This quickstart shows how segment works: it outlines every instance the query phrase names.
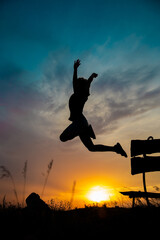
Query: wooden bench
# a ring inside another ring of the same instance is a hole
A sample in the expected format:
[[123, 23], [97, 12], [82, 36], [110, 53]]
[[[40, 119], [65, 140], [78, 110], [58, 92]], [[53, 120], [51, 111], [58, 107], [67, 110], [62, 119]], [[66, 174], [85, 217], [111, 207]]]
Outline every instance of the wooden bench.
[[[142, 173], [143, 178], [143, 182], [144, 192], [140, 191], [134, 191], [120, 192], [121, 194], [126, 195], [133, 199], [132, 206], [133, 207], [134, 207], [136, 198], [145, 198], [147, 202], [147, 205], [150, 206], [149, 198], [160, 198], [160, 193], [157, 193], [147, 192], [146, 184], [145, 173], [146, 172], [160, 171], [160, 156], [146, 156], [146, 154], [159, 153], [160, 151], [160, 139], [154, 139], [150, 136], [147, 140], [132, 140], [131, 143], [131, 174], [133, 175], [137, 174]], [[144, 155], [140, 157], [138, 155]]]

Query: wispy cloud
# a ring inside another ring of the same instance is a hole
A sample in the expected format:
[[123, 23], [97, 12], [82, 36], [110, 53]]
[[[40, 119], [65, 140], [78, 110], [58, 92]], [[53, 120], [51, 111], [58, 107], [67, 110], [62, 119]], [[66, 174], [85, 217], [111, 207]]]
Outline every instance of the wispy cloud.
[[[160, 76], [160, 72], [158, 68], [154, 67], [145, 66], [138, 69], [127, 69], [127, 71], [122, 71], [119, 69], [117, 74], [117, 71], [108, 71], [102, 75], [102, 81], [95, 83], [96, 95], [96, 99], [100, 98], [103, 99], [99, 102], [98, 100], [98, 106], [95, 104], [94, 108], [91, 112], [90, 117], [93, 118], [98, 132], [104, 131], [104, 129], [107, 125], [107, 131], [111, 131], [113, 124], [118, 126], [118, 121], [123, 118], [130, 117], [143, 114], [148, 111], [151, 111], [156, 108], [159, 108], [160, 96], [160, 86], [158, 86], [156, 81]], [[102, 119], [96, 118], [96, 112], [98, 116], [100, 111]], [[100, 128], [100, 121], [102, 126]], [[92, 115], [94, 112], [95, 116]]]

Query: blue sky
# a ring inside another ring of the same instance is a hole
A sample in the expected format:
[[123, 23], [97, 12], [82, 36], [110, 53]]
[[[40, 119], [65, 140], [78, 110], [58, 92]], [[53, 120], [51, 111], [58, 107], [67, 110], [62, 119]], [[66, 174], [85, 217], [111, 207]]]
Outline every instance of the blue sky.
[[132, 34], [143, 38], [143, 43], [151, 47], [159, 46], [160, 39], [159, 26], [160, 28], [159, 11], [160, 7], [158, 1], [124, 1], [126, 0], [119, 1], [115, 0], [111, 1], [47, 1], [38, 0], [30, 1], [14, 1], [1, 1], [1, 64], [12, 62], [28, 70], [34, 70], [47, 57], [49, 52], [64, 48], [68, 48], [73, 54], [79, 54], [84, 51], [87, 51], [96, 45], [102, 45], [109, 37], [110, 41], [110, 46]]
[[[85, 114], [94, 127], [99, 142], [112, 145], [119, 141], [123, 144], [129, 155], [130, 140], [136, 138], [146, 138], [151, 135], [158, 139], [160, 135], [159, 125], [160, 79], [160, 2], [155, 0], [118, 0], [71, 1], [31, 0], [7, 0], [0, 3], [0, 93], [0, 123], [1, 165], [6, 165], [12, 170], [19, 182], [21, 177], [17, 174], [23, 166], [23, 159], [30, 161], [30, 185], [38, 186], [42, 171], [47, 161], [54, 157], [57, 174], [49, 183], [51, 188], [65, 190], [75, 180], [82, 182], [90, 176], [117, 187], [124, 186], [127, 182], [128, 186], [137, 186], [140, 182], [130, 177], [129, 159], [122, 163], [117, 170], [113, 167], [118, 164], [114, 154], [104, 154], [94, 155], [86, 151], [78, 139], [65, 144], [59, 143], [59, 135], [68, 124], [69, 113], [67, 103], [72, 90], [71, 80], [72, 80], [73, 63], [75, 59], [80, 58], [82, 62], [79, 71], [80, 76], [88, 77], [92, 72], [96, 72], [100, 75], [93, 84], [90, 98], [85, 108]], [[83, 161], [78, 165], [80, 161], [75, 161], [76, 156], [83, 156]], [[95, 158], [100, 158], [101, 163], [98, 168]], [[65, 186], [62, 175], [66, 180]], [[113, 158], [113, 163], [108, 159]], [[157, 182], [157, 174], [154, 181]], [[65, 152], [65, 162], [63, 152]], [[83, 176], [79, 173], [83, 171]]]

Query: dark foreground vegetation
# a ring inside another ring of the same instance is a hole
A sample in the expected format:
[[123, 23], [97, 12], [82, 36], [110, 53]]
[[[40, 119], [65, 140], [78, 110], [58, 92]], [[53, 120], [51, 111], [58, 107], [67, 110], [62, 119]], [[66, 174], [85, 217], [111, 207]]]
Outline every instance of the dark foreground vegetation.
[[118, 208], [96, 207], [88, 207], [81, 209], [77, 209], [66, 211], [58, 210], [36, 211], [25, 208], [10, 207], [4, 208], [1, 205], [0, 211], [0, 215], [1, 237], [4, 239], [26, 239], [30, 240], [35, 239], [59, 239], [63, 238], [74, 239], [92, 239], [92, 237], [100, 239], [104, 239], [118, 237], [125, 238], [141, 238], [159, 236], [160, 216], [160, 207], [137, 207], [133, 209], [129, 208]]

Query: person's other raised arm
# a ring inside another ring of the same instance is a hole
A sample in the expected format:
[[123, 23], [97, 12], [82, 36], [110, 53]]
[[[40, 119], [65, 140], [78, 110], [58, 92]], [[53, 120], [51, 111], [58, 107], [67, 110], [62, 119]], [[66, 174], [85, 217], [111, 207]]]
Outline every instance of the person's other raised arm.
[[90, 82], [90, 85], [93, 80], [95, 78], [99, 75], [95, 73], [91, 73], [93, 74], [88, 78], [89, 84]]
[[73, 88], [75, 91], [75, 87], [77, 83], [77, 70], [80, 65], [80, 60], [79, 59], [75, 61], [74, 62], [74, 66], [73, 79]]

